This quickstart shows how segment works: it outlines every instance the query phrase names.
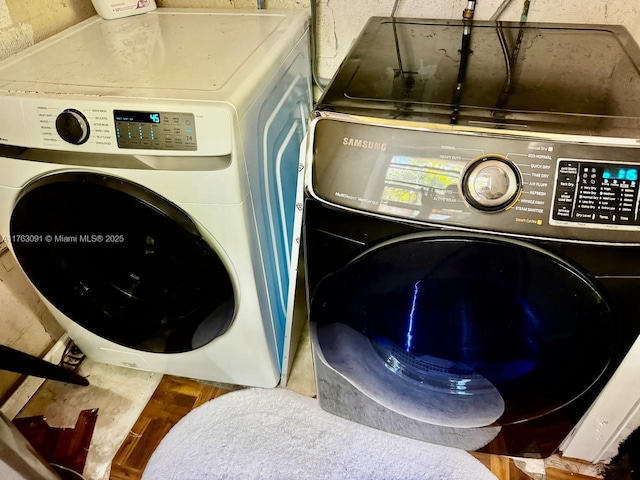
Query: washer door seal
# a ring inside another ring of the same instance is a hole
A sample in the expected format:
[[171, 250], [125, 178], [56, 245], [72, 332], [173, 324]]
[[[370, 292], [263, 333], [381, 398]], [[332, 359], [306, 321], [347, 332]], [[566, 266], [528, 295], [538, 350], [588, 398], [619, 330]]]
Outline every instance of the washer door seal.
[[49, 175], [27, 185], [19, 196], [10, 220], [11, 243], [17, 259], [28, 277], [40, 293], [68, 318], [101, 337], [124, 346], [148, 352], [167, 353], [185, 352], [204, 346], [225, 332], [231, 323], [235, 312], [234, 290], [229, 273], [218, 255], [200, 233], [197, 226], [183, 210], [151, 190], [123, 179], [103, 174], [74, 172]]

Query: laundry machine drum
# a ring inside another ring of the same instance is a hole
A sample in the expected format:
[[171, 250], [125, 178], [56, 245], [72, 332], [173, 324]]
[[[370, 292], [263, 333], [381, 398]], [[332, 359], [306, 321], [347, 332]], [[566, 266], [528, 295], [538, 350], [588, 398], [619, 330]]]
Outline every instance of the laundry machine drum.
[[[448, 410], [459, 407], [448, 421], [465, 422], [465, 426], [508, 425], [548, 414], [576, 400], [599, 379], [609, 364], [615, 340], [611, 310], [595, 284], [585, 275], [564, 260], [531, 244], [476, 234], [433, 233], [402, 236], [372, 248], [320, 281], [311, 300], [311, 319], [316, 325], [319, 345], [327, 362], [373, 399], [382, 391], [402, 391], [402, 402], [415, 395], [417, 408], [428, 398], [442, 398]], [[483, 418], [461, 420], [474, 402], [472, 414]], [[370, 388], [382, 374], [387, 386]], [[394, 409], [401, 401], [392, 398], [389, 403]], [[486, 399], [481, 410], [477, 405], [480, 398]], [[597, 349], [584, 349], [585, 345], [598, 345]]]
[[148, 352], [167, 353], [185, 352], [204, 346], [226, 331], [233, 319], [235, 308], [234, 289], [226, 267], [186, 213], [178, 207], [149, 189], [125, 180], [107, 175], [81, 172], [54, 174], [35, 180], [22, 190], [11, 215], [10, 232], [15, 255], [26, 274], [41, 294], [67, 317], [93, 333], [121, 345]]

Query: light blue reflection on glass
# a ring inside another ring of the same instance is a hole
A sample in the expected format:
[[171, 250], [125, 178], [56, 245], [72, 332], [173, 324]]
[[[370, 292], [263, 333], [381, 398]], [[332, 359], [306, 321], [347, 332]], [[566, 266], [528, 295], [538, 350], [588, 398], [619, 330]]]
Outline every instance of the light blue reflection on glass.
[[408, 352], [411, 350], [412, 346], [413, 334], [413, 330], [416, 308], [419, 292], [419, 286], [422, 280], [420, 280], [414, 284], [414, 290], [413, 294], [411, 310], [409, 314], [409, 323], [408, 330], [406, 336], [405, 350]]

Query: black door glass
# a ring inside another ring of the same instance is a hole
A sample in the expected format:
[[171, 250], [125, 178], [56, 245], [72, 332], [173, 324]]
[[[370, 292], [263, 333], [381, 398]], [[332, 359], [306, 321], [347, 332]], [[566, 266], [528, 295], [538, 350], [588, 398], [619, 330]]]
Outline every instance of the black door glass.
[[[504, 411], [494, 424], [505, 425], [547, 414], [573, 401], [587, 390], [602, 374], [608, 365], [615, 341], [615, 327], [609, 307], [590, 280], [561, 259], [529, 244], [477, 235], [426, 234], [421, 236], [404, 237], [371, 250], [321, 281], [311, 300], [310, 320], [318, 326], [320, 339], [327, 338], [322, 330], [336, 323], [345, 325], [367, 338], [377, 355], [359, 361], [370, 361], [392, 372], [414, 391], [416, 387], [426, 395], [456, 395], [455, 403], [467, 397], [499, 393], [504, 403]], [[338, 348], [337, 340], [329, 348]]]
[[225, 332], [232, 321], [235, 309], [234, 293], [230, 277], [221, 260], [199, 233], [195, 225], [182, 210], [148, 189], [114, 177], [85, 173], [69, 173], [48, 176], [31, 184], [24, 190], [13, 211], [10, 226], [13, 246], [17, 259], [34, 285], [54, 306], [71, 319], [93, 333], [121, 345], [148, 352], [169, 353], [185, 352], [204, 346]]

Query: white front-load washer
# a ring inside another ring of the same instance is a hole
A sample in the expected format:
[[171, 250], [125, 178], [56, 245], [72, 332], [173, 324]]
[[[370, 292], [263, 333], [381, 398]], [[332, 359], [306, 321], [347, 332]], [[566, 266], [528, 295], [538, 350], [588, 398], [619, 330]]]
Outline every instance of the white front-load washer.
[[272, 387], [278, 383], [286, 350], [287, 292], [295, 230], [298, 148], [305, 133], [311, 102], [308, 21], [305, 11], [272, 12], [159, 9], [143, 15], [114, 20], [93, 17], [0, 63], [0, 233], [46, 305], [86, 355], [96, 361], [187, 377], [245, 385]]

